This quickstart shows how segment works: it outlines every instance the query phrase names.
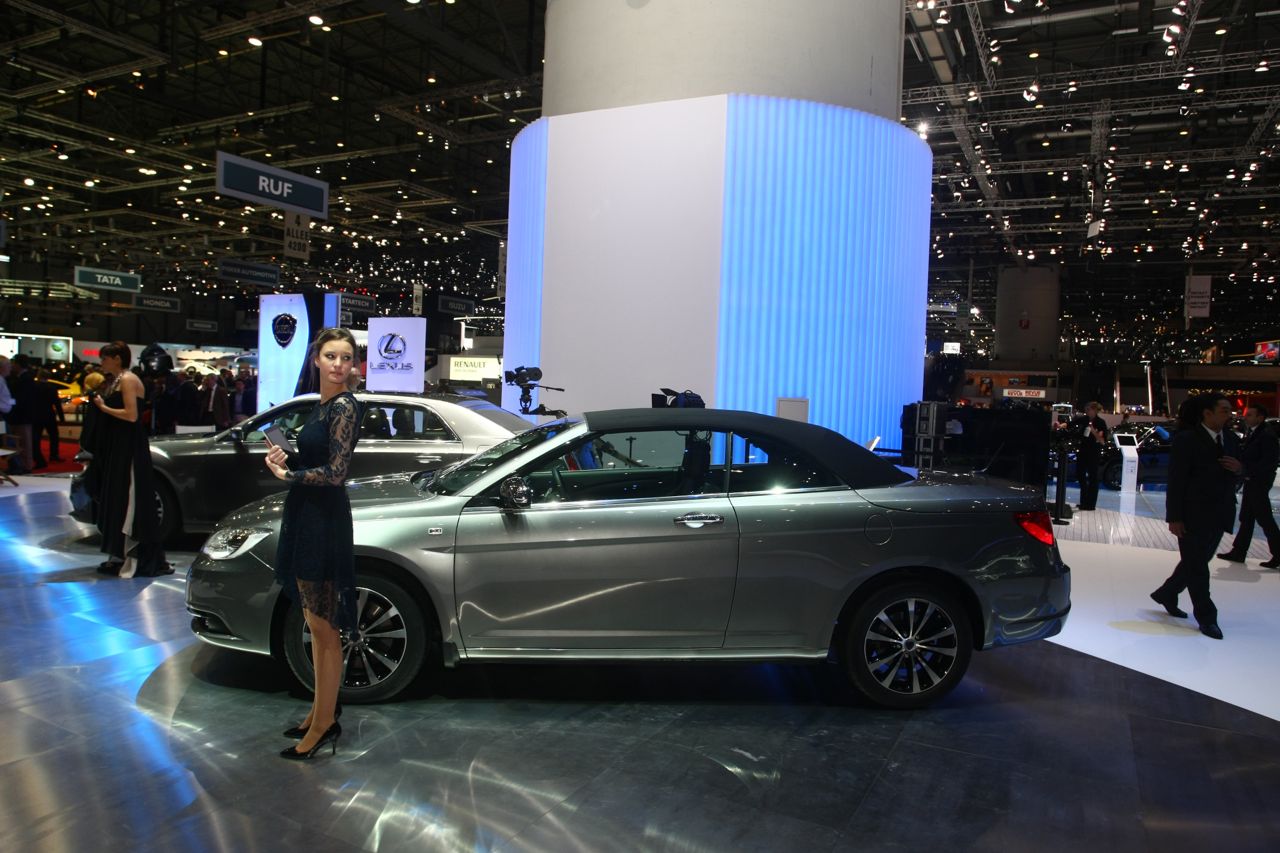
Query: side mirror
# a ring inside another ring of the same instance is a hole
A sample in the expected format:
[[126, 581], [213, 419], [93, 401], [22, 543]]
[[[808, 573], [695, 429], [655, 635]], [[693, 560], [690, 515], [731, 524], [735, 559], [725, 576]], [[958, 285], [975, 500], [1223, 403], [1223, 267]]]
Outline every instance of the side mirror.
[[523, 478], [514, 475], [502, 481], [499, 488], [503, 509], [525, 509], [530, 506], [533, 494], [532, 490]]
[[243, 430], [239, 427], [232, 427], [229, 432], [229, 439], [238, 445], [243, 442]]

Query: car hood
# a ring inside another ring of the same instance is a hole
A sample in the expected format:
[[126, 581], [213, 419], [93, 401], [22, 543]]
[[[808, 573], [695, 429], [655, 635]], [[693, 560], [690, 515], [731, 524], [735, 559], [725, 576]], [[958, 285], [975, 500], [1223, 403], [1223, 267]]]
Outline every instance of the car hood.
[[870, 503], [889, 509], [911, 512], [967, 512], [1028, 511], [1044, 508], [1044, 497], [1041, 489], [977, 473], [930, 471], [921, 471], [914, 480], [887, 487], [858, 490], [859, 494]]
[[[433, 494], [421, 492], [411, 480], [411, 474], [395, 474], [351, 479], [346, 486], [354, 518], [373, 510], [383, 515], [391, 508], [407, 504], [421, 503], [433, 499]], [[247, 527], [277, 524], [288, 492], [277, 493], [245, 505], [230, 513], [221, 520], [218, 527], [237, 526]]]

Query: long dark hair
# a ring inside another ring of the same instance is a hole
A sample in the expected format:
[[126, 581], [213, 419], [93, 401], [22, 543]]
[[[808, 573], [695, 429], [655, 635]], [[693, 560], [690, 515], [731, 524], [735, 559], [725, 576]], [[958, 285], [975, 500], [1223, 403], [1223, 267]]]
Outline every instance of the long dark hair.
[[99, 355], [100, 359], [106, 357], [120, 358], [122, 370], [127, 370], [130, 366], [132, 357], [130, 348], [124, 341], [114, 341], [101, 347], [99, 351]]
[[1203, 421], [1203, 412], [1215, 410], [1219, 401], [1226, 399], [1229, 403], [1229, 398], [1221, 393], [1213, 392], [1207, 392], [1191, 396], [1180, 405], [1178, 415], [1178, 427], [1183, 430], [1197, 428]]
[[353, 355], [353, 368], [348, 381], [348, 390], [355, 390], [360, 380], [360, 361], [357, 344], [351, 332], [343, 327], [321, 329], [309, 346], [295, 391], [295, 395], [320, 392], [319, 372], [314, 362], [326, 343], [337, 340], [348, 342], [351, 347]]

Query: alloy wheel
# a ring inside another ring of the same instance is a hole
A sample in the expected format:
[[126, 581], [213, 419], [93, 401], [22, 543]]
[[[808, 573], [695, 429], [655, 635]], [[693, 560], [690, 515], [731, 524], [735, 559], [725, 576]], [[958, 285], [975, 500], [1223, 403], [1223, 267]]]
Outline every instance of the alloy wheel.
[[[408, 636], [403, 614], [389, 599], [378, 592], [358, 586], [357, 615], [357, 630], [342, 633], [343, 678], [341, 687], [349, 689], [363, 689], [377, 685], [393, 675], [403, 663], [408, 646]], [[311, 634], [304, 622], [302, 642], [309, 653], [312, 640]]]
[[959, 648], [959, 640], [954, 619], [949, 613], [935, 602], [919, 597], [909, 597], [889, 603], [872, 619], [862, 642], [864, 662], [872, 677], [882, 688], [897, 693], [911, 695], [927, 692], [942, 683], [955, 665]]

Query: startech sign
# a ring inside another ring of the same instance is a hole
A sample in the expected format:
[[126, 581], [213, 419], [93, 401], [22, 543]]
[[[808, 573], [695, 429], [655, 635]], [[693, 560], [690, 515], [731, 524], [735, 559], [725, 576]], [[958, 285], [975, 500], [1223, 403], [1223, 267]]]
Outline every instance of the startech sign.
[[77, 266], [74, 270], [75, 285], [82, 287], [117, 290], [135, 293], [141, 289], [141, 275], [117, 271]]

